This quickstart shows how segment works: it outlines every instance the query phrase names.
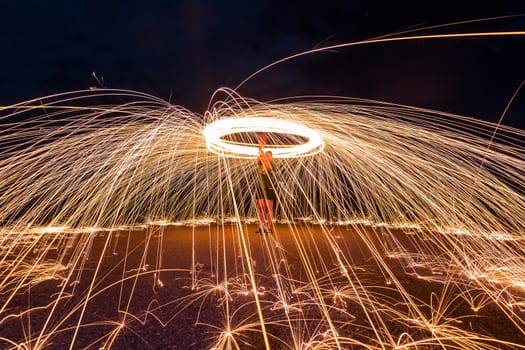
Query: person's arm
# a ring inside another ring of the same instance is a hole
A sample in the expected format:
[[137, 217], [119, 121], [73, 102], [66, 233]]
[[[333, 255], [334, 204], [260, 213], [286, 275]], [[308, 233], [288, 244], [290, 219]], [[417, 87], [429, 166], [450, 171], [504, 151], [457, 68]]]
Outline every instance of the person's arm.
[[259, 156], [261, 159], [264, 154], [263, 148], [265, 143], [263, 138], [261, 136], [259, 139], [258, 149], [259, 151]]

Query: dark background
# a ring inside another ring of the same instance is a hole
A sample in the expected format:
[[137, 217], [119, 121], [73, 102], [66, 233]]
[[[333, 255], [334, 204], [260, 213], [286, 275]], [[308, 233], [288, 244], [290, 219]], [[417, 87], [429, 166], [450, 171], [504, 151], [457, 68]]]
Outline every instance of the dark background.
[[[0, 106], [54, 93], [100, 86], [135, 90], [152, 94], [200, 113], [205, 110], [213, 92], [220, 87], [234, 87], [256, 70], [281, 58], [327, 44], [337, 44], [371, 38], [413, 28], [505, 15], [525, 14], [525, 1], [493, 1], [489, 4], [463, 2], [335, 1], [222, 1], [200, 0], [173, 1], [25, 1], [10, 0], [0, 5], [1, 70], [0, 81]], [[506, 37], [424, 40], [364, 45], [301, 57], [273, 67], [247, 82], [239, 91], [243, 96], [263, 100], [307, 94], [324, 94], [366, 98], [424, 107], [497, 122], [511, 97], [525, 77], [525, 36]], [[482, 31], [525, 30], [525, 16], [481, 22], [421, 32], [427, 34]], [[525, 89], [512, 105], [503, 123], [524, 129]]]

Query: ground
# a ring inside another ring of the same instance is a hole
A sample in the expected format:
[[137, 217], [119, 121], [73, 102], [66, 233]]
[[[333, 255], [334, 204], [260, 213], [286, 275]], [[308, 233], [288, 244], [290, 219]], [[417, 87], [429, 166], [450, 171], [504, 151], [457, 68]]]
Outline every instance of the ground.
[[[434, 309], [444, 312], [438, 323], [456, 332], [471, 332], [525, 345], [525, 336], [497, 306], [489, 301], [476, 313], [463, 298], [454, 298], [459, 291], [453, 286], [425, 279], [402, 260], [388, 256], [385, 237], [390, 235], [407, 247], [409, 240], [406, 232], [383, 227], [277, 224], [272, 235], [257, 235], [255, 225], [229, 223], [222, 225], [212, 224], [200, 226], [169, 225], [95, 232], [68, 234], [69, 238], [55, 244], [58, 248], [41, 255], [36, 243], [24, 258], [28, 264], [22, 263], [19, 253], [12, 252], [12, 260], [7, 253], [1, 269], [2, 277], [13, 271], [12, 285], [2, 285], [0, 304], [7, 306], [1, 313], [0, 348], [15, 348], [14, 344], [43, 344], [43, 349], [67, 349], [75, 338], [73, 349], [207, 349], [224, 346], [228, 340], [234, 339], [242, 350], [265, 348], [250, 277], [252, 268], [271, 349], [291, 349], [300, 345], [329, 343], [327, 315], [341, 336], [352, 339], [353, 344], [343, 344], [343, 348], [364, 348], [357, 343], [378, 346], [374, 329], [369, 326], [383, 321], [387, 330], [378, 330], [381, 335], [389, 334], [395, 339], [404, 339], [405, 332], [415, 339], [426, 339], [430, 336], [418, 323], [416, 315], [412, 321], [399, 319], [400, 315], [410, 315], [404, 297], [394, 286], [399, 282], [426, 317], [431, 317], [432, 308], [424, 305], [434, 300]], [[39, 266], [27, 278], [18, 278], [18, 272], [31, 270], [31, 266]], [[385, 256], [388, 268], [376, 263], [375, 253]], [[363, 286], [368, 292], [369, 301], [357, 301]], [[291, 329], [303, 338], [294, 344]], [[362, 305], [377, 309], [368, 313]], [[420, 349], [439, 347], [421, 344]], [[226, 335], [229, 323], [232, 339]], [[437, 307], [435, 302], [441, 298], [441, 306]], [[341, 266], [347, 266], [348, 271], [341, 271]], [[42, 246], [51, 247], [47, 240]], [[16, 288], [18, 293], [8, 293]]]

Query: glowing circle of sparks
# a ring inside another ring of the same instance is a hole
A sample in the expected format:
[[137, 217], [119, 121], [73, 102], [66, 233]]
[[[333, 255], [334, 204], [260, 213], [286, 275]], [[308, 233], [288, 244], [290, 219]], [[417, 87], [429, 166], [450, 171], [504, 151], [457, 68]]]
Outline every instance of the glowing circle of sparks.
[[282, 119], [263, 117], [248, 117], [246, 118], [233, 118], [217, 120], [207, 125], [203, 132], [208, 150], [217, 155], [236, 158], [257, 158], [259, 154], [258, 145], [250, 143], [243, 143], [228, 141], [223, 138], [226, 136], [239, 133], [271, 133], [284, 134], [292, 136], [298, 136], [307, 140], [306, 142], [298, 144], [281, 144], [277, 145], [269, 144], [264, 147], [266, 151], [271, 151], [274, 158], [296, 158], [314, 155], [323, 151], [325, 144], [318, 132], [302, 124]]

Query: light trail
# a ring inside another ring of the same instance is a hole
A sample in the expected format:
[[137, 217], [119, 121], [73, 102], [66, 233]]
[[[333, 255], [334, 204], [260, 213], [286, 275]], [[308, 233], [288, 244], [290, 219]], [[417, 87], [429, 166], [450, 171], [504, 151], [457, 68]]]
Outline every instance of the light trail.
[[[259, 74], [275, 66], [287, 61], [295, 59], [299, 57], [327, 51], [355, 46], [404, 41], [410, 41], [428, 39], [436, 40], [445, 39], [463, 38], [486, 37], [522, 36], [525, 35], [525, 31], [498, 31], [496, 32], [481, 32], [459, 33], [438, 34], [416, 35], [406, 35], [391, 37], [382, 37], [360, 41], [327, 46], [306, 51], [285, 57], [261, 68], [249, 76], [236, 86], [234, 90], [239, 90], [244, 84]], [[410, 31], [408, 33], [421, 30], [435, 28], [433, 27], [429, 27]], [[407, 32], [403, 32], [398, 34], [396, 35], [407, 34]]]
[[206, 144], [210, 152], [223, 156], [237, 158], [257, 158], [259, 154], [258, 144], [241, 143], [221, 140], [223, 137], [236, 134], [249, 133], [259, 133], [282, 134], [288, 137], [293, 136], [297, 136], [306, 138], [307, 142], [298, 144], [290, 144], [282, 143], [278, 140], [264, 149], [272, 152], [273, 158], [296, 158], [314, 155], [322, 151], [324, 147], [324, 142], [316, 131], [297, 123], [282, 119], [263, 117], [255, 117], [245, 118], [240, 118], [221, 119], [212, 122], [205, 127], [203, 132]]
[[[525, 203], [525, 131], [455, 115], [413, 107], [351, 98], [319, 98], [263, 103], [241, 97], [227, 88], [216, 92], [215, 101], [203, 116], [144, 94], [129, 91], [100, 89], [65, 93], [2, 108], [0, 135], [0, 345], [9, 349], [84, 348], [123, 348], [130, 337], [147, 347], [158, 331], [167, 337], [185, 324], [195, 330], [169, 340], [190, 346], [218, 349], [265, 348], [324, 349], [356, 347], [370, 349], [449, 348], [468, 349], [525, 348]], [[272, 235], [259, 236], [251, 233], [257, 222], [255, 144], [253, 138], [257, 132], [271, 133], [273, 141], [267, 146], [274, 152], [278, 222]], [[488, 334], [483, 320], [495, 313], [515, 338], [509, 339], [508, 333]]]

